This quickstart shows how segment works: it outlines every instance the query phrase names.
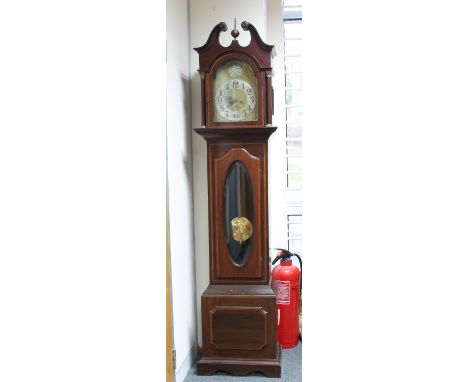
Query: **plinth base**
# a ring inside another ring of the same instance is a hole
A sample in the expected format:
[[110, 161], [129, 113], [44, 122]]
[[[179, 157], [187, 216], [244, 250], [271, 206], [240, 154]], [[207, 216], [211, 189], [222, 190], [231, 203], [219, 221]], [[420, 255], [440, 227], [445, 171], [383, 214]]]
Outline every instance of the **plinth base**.
[[273, 359], [256, 359], [205, 357], [201, 357], [197, 364], [197, 375], [211, 375], [217, 371], [223, 371], [237, 376], [249, 374], [255, 372], [261, 372], [266, 376], [272, 378], [281, 378], [281, 348], [278, 343], [277, 348], [277, 358]]

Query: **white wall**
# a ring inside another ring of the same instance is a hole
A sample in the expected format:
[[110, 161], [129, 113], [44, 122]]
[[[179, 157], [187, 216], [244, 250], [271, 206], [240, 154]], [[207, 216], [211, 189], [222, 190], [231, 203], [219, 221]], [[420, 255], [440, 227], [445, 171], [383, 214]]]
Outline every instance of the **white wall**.
[[167, 137], [167, 154], [170, 246], [174, 343], [177, 354], [176, 367], [176, 374], [177, 380], [182, 379], [187, 369], [192, 363], [196, 347], [195, 273], [193, 230], [192, 166], [190, 109], [189, 52], [188, 7], [187, 0], [172, 0], [167, 2]]
[[282, 0], [267, 1], [267, 29], [266, 38], [268, 43], [275, 45], [275, 51], [276, 55], [272, 60], [272, 84], [274, 91], [274, 112], [272, 124], [277, 127], [276, 133], [272, 135], [269, 142], [269, 236], [270, 256], [276, 257], [278, 251], [272, 250], [272, 248], [287, 248], [287, 234], [286, 189], [287, 185], [286, 178], [286, 170], [287, 166], [286, 153], [285, 99], [284, 62], [284, 33], [282, 17]]
[[[250, 33], [242, 30], [240, 23], [245, 20], [251, 22], [257, 29], [264, 42], [275, 45], [282, 44], [282, 41], [273, 41], [266, 32], [274, 30], [273, 25], [276, 21], [281, 23], [281, 15], [274, 14], [280, 9], [281, 1], [253, 0], [241, 0], [234, 2], [210, 0], [190, 0], [190, 36], [191, 60], [190, 73], [192, 81], [191, 91], [192, 101], [192, 128], [201, 127], [201, 106], [200, 79], [197, 71], [198, 67], [198, 55], [192, 48], [202, 46], [206, 41], [210, 32], [215, 25], [222, 21], [226, 22], [229, 30], [221, 34], [220, 39], [221, 44], [225, 46], [229, 45], [232, 39], [230, 33], [234, 25], [234, 18], [237, 18], [237, 28], [240, 32], [239, 41], [240, 45], [247, 45], [250, 40]], [[197, 297], [198, 337], [199, 344], [202, 345], [202, 338], [200, 312], [200, 298], [209, 283], [208, 200], [206, 149], [206, 141], [193, 132], [194, 217], [195, 221], [195, 242]], [[278, 132], [271, 138], [270, 143], [279, 139], [280, 133]], [[272, 173], [270, 163], [270, 184], [275, 178]], [[282, 91], [275, 89], [277, 97], [281, 98]], [[275, 69], [280, 58], [276, 57], [274, 63]], [[278, 32], [271, 35], [278, 39]], [[277, 6], [271, 8], [272, 3], [278, 3]], [[275, 202], [270, 197], [270, 206]], [[279, 154], [284, 156], [284, 150]], [[282, 146], [277, 142], [275, 146]], [[275, 105], [275, 111], [279, 107]]]

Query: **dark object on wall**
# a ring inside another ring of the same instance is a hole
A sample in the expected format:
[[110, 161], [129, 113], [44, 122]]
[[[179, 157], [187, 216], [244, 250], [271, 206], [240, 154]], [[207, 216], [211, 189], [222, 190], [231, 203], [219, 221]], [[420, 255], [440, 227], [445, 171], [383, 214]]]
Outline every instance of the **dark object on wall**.
[[201, 306], [203, 341], [203, 353], [197, 364], [197, 374], [207, 375], [220, 371], [241, 375], [259, 371], [270, 377], [281, 377], [281, 349], [277, 341], [276, 322], [277, 318], [275, 293], [270, 286], [268, 231], [268, 138], [277, 129], [271, 126], [272, 117], [271, 52], [273, 46], [264, 43], [253, 25], [244, 21], [240, 26], [251, 34], [249, 46], [241, 47], [237, 40], [239, 33], [235, 28], [231, 35], [235, 38], [227, 48], [219, 44], [219, 34], [227, 30], [225, 22], [215, 25], [203, 47], [195, 48], [199, 55], [199, 71], [201, 79], [202, 107], [202, 123], [207, 127], [194, 129], [207, 141], [210, 264], [210, 284], [201, 297]]

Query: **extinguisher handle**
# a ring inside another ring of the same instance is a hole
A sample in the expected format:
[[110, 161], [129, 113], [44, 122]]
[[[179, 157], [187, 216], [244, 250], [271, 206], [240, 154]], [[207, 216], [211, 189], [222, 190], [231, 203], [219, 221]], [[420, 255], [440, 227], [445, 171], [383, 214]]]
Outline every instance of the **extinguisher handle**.
[[282, 253], [279, 255], [273, 260], [272, 265], [274, 265], [277, 261], [285, 258], [289, 258], [290, 256], [290, 255], [286, 253]]

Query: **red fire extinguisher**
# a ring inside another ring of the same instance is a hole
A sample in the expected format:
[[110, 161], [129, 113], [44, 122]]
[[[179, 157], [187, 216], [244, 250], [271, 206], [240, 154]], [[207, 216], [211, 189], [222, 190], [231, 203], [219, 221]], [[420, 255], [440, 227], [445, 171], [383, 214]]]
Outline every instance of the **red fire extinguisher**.
[[[276, 293], [276, 300], [278, 315], [278, 341], [283, 349], [293, 348], [298, 344], [299, 338], [299, 304], [302, 285], [302, 262], [300, 256], [285, 249], [277, 249], [280, 251], [272, 263], [273, 266], [279, 259], [281, 263], [272, 269], [271, 276], [271, 286]], [[299, 260], [301, 270], [292, 264], [291, 256], [296, 256]]]

